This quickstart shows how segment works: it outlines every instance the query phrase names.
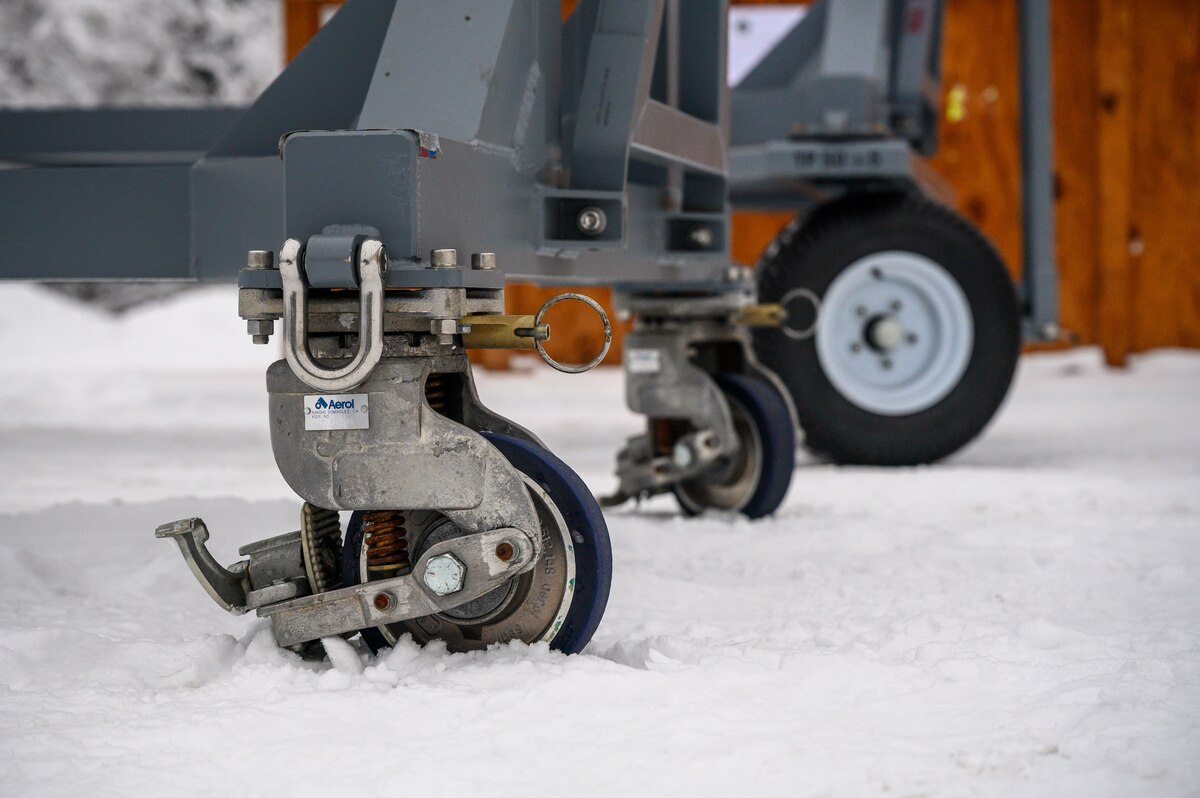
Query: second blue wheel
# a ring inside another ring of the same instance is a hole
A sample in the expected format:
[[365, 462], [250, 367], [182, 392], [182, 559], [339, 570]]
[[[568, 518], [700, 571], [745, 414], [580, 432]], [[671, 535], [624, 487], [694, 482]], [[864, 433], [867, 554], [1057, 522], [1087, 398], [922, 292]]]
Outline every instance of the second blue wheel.
[[723, 373], [714, 377], [729, 403], [738, 440], [735, 452], [708, 472], [674, 486], [674, 494], [687, 515], [697, 515], [709, 509], [736, 512], [753, 519], [771, 515], [785, 499], [795, 465], [795, 432], [786, 401], [770, 383], [754, 377]]

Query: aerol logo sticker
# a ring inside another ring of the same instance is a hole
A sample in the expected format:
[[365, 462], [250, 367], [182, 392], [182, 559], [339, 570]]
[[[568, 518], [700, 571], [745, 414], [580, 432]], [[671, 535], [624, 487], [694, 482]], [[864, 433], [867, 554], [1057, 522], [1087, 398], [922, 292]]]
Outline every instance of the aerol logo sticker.
[[305, 430], [334, 430], [365, 429], [369, 428], [368, 394], [348, 394], [346, 395], [310, 395], [304, 397]]

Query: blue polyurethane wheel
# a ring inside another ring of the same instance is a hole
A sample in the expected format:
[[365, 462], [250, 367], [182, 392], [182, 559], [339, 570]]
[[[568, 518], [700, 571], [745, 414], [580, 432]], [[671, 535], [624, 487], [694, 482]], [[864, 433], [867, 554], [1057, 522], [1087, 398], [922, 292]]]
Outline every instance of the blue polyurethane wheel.
[[[549, 640], [551, 648], [569, 654], [581, 652], [597, 629], [608, 600], [612, 566], [611, 546], [606, 524], [597, 501], [581, 479], [565, 463], [545, 449], [524, 440], [496, 433], [482, 432], [483, 436], [518, 470], [539, 485], [560, 512], [570, 536], [570, 551], [575, 560], [573, 594], [564, 618]], [[445, 639], [451, 651], [478, 649], [490, 642], [479, 630], [485, 619], [491, 628], [503, 623], [508, 615], [521, 612], [521, 601], [536, 602], [539, 598], [527, 589], [533, 573], [514, 578], [508, 587], [500, 588], [462, 609], [387, 627], [361, 630], [362, 638], [374, 652], [387, 647], [401, 634], [408, 633], [422, 643], [435, 638]], [[360, 584], [360, 556], [363, 534], [363, 512], [354, 512], [348, 526], [343, 553], [343, 578], [346, 585]], [[523, 629], [524, 635], [501, 634], [505, 640], [518, 635], [527, 642], [545, 638], [546, 630]], [[437, 513], [407, 513], [409, 525], [426, 523], [423, 529], [431, 529], [433, 523], [419, 520]], [[473, 607], [480, 614], [478, 624], [470, 615]], [[412, 541], [414, 553], [419, 543]]]
[[720, 374], [714, 379], [730, 403], [735, 429], [739, 438], [737, 451], [719, 469], [676, 485], [673, 489], [683, 511], [689, 515], [696, 515], [710, 509], [738, 512], [754, 520], [774, 513], [785, 498], [795, 466], [795, 432], [786, 401], [770, 383], [754, 377], [734, 374]]

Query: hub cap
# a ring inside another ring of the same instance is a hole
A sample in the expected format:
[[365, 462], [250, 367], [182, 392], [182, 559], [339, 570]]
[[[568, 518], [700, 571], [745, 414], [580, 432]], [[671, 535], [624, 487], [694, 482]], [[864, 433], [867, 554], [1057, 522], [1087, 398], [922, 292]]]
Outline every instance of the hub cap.
[[955, 388], [968, 366], [973, 342], [973, 322], [968, 301], [960, 286], [948, 272], [931, 259], [912, 252], [890, 251], [863, 257], [842, 271], [825, 292], [817, 325], [816, 348], [822, 370], [841, 395], [860, 408], [877, 414], [896, 416], [917, 413], [938, 403]]

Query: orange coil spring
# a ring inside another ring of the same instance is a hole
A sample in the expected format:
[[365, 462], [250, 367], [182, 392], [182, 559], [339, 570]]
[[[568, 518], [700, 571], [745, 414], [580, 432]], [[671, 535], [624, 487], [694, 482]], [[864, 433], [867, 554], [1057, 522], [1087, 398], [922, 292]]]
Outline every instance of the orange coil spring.
[[427, 400], [431, 408], [442, 414], [446, 409], [448, 400], [448, 389], [446, 377], [442, 374], [430, 374], [427, 378], [425, 386], [425, 392]]
[[372, 511], [365, 513], [363, 520], [363, 538], [367, 553], [367, 568], [369, 572], [391, 575], [411, 569], [411, 565], [404, 515], [395, 511]]
[[669, 419], [651, 419], [651, 429], [655, 455], [661, 455], [670, 454], [677, 437], [677, 424]]

